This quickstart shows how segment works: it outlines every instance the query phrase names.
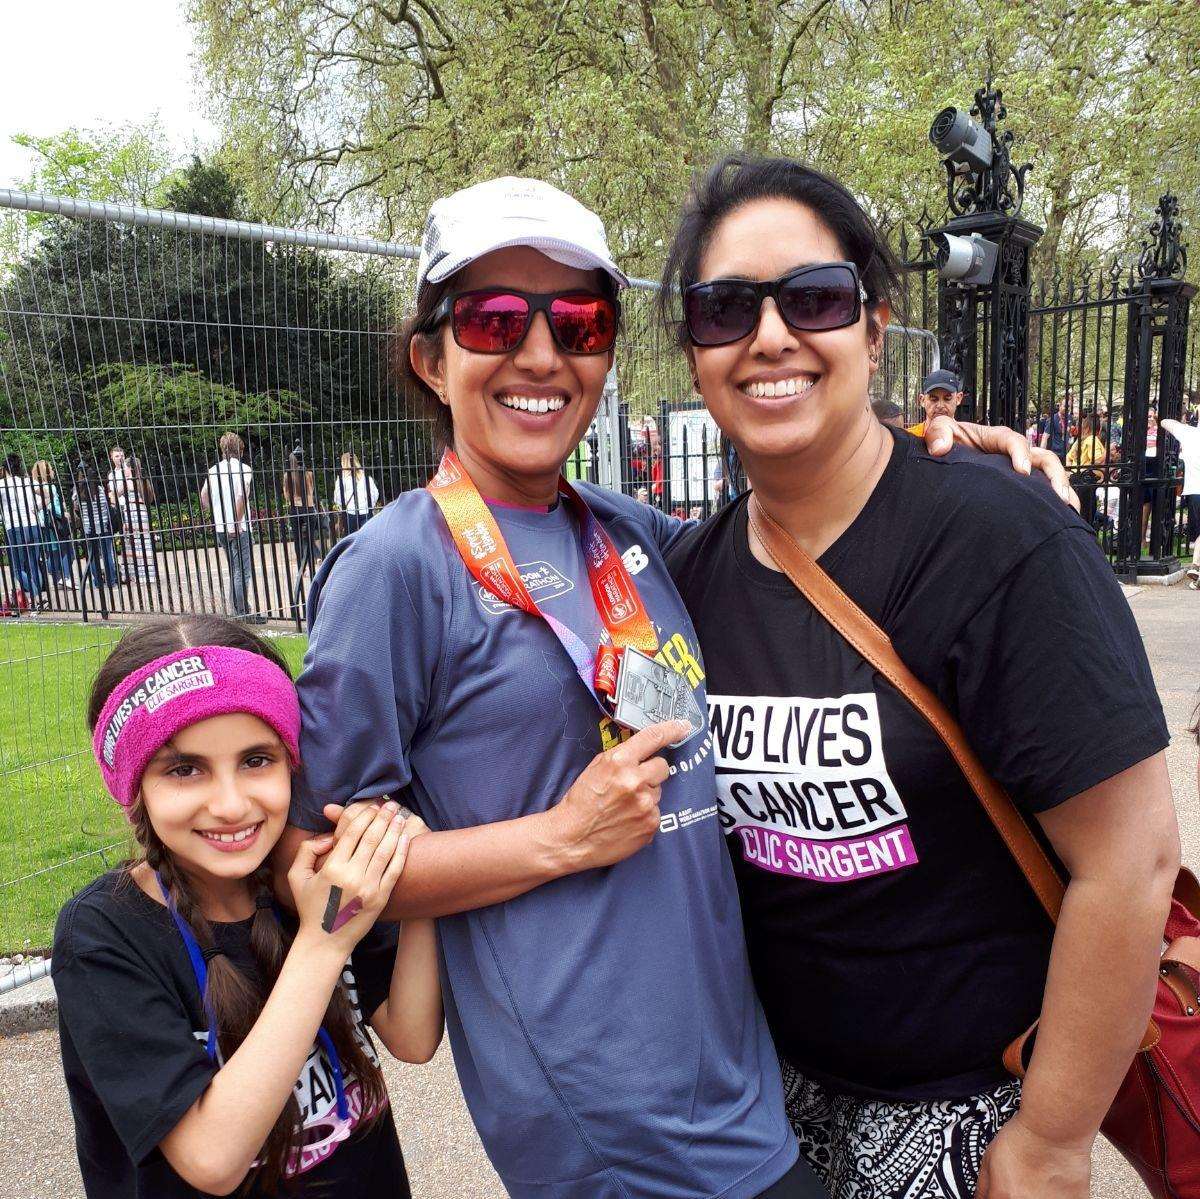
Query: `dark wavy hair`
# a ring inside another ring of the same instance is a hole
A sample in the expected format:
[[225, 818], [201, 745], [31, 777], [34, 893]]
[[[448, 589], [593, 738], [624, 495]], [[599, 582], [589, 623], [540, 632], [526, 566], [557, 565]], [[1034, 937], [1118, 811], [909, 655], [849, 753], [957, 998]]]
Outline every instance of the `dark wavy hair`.
[[[87, 710], [88, 725], [93, 731], [109, 695], [126, 677], [156, 659], [185, 648], [208, 645], [236, 648], [261, 655], [291, 676], [286, 662], [273, 647], [239, 623], [212, 614], [158, 619], [135, 627], [121, 638], [99, 670], [90, 693]], [[294, 935], [280, 923], [271, 904], [257, 905], [251, 927], [251, 945], [259, 978], [248, 978], [223, 954], [214, 955], [208, 967], [207, 996], [218, 1030], [220, 1048], [226, 1061], [237, 1050], [257, 1020], [274, 985]], [[125, 864], [126, 878], [132, 883], [129, 872], [143, 860], [159, 873], [181, 917], [188, 923], [202, 949], [213, 946], [213, 935], [186, 875], [155, 833], [140, 795], [130, 811], [134, 834], [143, 855]], [[348, 1072], [352, 1072], [362, 1086], [364, 1126], [381, 1113], [387, 1093], [382, 1075], [357, 1038], [354, 1009], [340, 980], [325, 1012], [324, 1023]], [[288, 1160], [301, 1149], [303, 1125], [294, 1092], [280, 1113], [260, 1153], [261, 1165], [249, 1174], [243, 1186], [256, 1185], [271, 1194], [282, 1187]], [[272, 896], [270, 867], [266, 861], [249, 882], [259, 896]]]
[[685, 349], [690, 344], [679, 301], [684, 289], [698, 281], [700, 263], [721, 221], [744, 204], [763, 199], [787, 199], [809, 208], [837, 239], [845, 260], [856, 263], [867, 297], [868, 312], [884, 300], [894, 307], [899, 291], [900, 268], [885, 238], [852, 194], [840, 182], [795, 159], [735, 153], [720, 159], [695, 178], [681, 211], [662, 274], [662, 286], [657, 299], [660, 318]]

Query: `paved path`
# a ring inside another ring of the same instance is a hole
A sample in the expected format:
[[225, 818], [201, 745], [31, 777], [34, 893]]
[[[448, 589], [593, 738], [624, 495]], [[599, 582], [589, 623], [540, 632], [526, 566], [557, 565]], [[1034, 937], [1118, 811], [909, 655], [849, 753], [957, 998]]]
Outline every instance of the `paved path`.
[[[84, 1199], [73, 1149], [71, 1118], [59, 1069], [56, 1034], [45, 1031], [0, 1040], [0, 1199]], [[418, 1068], [389, 1064], [385, 1071], [417, 1199], [503, 1199], [504, 1192], [485, 1157], [464, 1108], [448, 1048], [444, 1045], [430, 1067]], [[1185, 732], [1200, 684], [1200, 595], [1179, 587], [1165, 589], [1148, 586], [1130, 600], [1146, 641], [1173, 737], [1169, 759], [1183, 834], [1185, 860], [1200, 866], [1200, 799], [1197, 794], [1197, 750]], [[1144, 1199], [1146, 1193], [1130, 1169], [1103, 1143], [1097, 1147], [1093, 1195], [1099, 1199]]]

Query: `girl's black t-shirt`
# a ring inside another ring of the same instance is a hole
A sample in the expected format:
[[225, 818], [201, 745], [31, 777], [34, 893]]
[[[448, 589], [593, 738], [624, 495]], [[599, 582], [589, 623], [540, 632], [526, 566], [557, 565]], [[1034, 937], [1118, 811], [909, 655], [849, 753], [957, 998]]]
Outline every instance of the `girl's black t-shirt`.
[[[749, 551], [745, 499], [687, 533], [666, 555], [703, 647], [721, 819], [739, 882], [752, 968], [778, 1050], [800, 1070], [838, 1091], [899, 1101], [960, 1098], [1000, 1082], [1002, 1051], [1039, 1013], [1053, 929], [947, 750], [921, 716], [840, 637], [783, 575], [759, 563]], [[1169, 738], [1139, 631], [1092, 530], [1055, 497], [1043, 479], [1018, 477], [1005, 462], [961, 450], [934, 460], [918, 440], [894, 430], [895, 445], [884, 474], [859, 516], [820, 560], [821, 567], [890, 635], [902, 659], [951, 708], [988, 769], [1027, 814], [1049, 809], [1164, 749]]]
[[[58, 998], [62, 1058], [75, 1123], [77, 1152], [88, 1199], [193, 1199], [203, 1194], [180, 1178], [157, 1147], [204, 1091], [219, 1068], [206, 1055], [207, 1021], [185, 946], [166, 908], [147, 897], [120, 869], [101, 876], [72, 899], [59, 914], [52, 956], [52, 974]], [[332, 1071], [324, 1051], [315, 1044], [295, 1087], [304, 1123], [304, 1144], [297, 1171], [281, 1195], [396, 1199], [411, 1194], [390, 1106], [364, 1131], [359, 1131], [362, 1092], [352, 1074], [344, 1080], [350, 1111], [349, 1122], [338, 1119]], [[384, 925], [372, 930], [355, 949], [343, 975], [359, 1019], [358, 1034], [372, 1059], [379, 1060], [363, 1018], [387, 999], [396, 949], [396, 928]], [[249, 920], [213, 925], [214, 940], [239, 968], [254, 973]], [[244, 1194], [256, 1197], [267, 1193], [253, 1184]]]

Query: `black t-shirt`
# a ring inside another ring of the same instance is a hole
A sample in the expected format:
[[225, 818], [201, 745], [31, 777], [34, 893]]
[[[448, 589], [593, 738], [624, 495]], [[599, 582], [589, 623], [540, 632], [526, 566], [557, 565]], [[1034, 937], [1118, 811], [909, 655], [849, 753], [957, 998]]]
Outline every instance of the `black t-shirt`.
[[[181, 937], [167, 911], [116, 870], [98, 878], [65, 905], [57, 922], [51, 968], [58, 997], [62, 1057], [75, 1123], [79, 1165], [88, 1199], [194, 1199], [202, 1193], [179, 1178], [157, 1146], [205, 1090], [218, 1068], [205, 1053], [207, 1026], [195, 978]], [[365, 1133], [356, 1133], [362, 1094], [352, 1074], [344, 1079], [351, 1114], [349, 1136], [337, 1115], [333, 1077], [324, 1051], [316, 1044], [295, 1086], [306, 1132], [299, 1170], [284, 1193], [297, 1196], [352, 1195], [366, 1199], [399, 1199], [410, 1194], [390, 1107]], [[372, 1014], [387, 997], [396, 949], [396, 927], [381, 926], [369, 933], [355, 949], [343, 977], [359, 1015], [359, 1034], [373, 1060], [378, 1060], [361, 1013]], [[249, 920], [213, 925], [214, 940], [241, 970], [254, 974]], [[267, 1193], [253, 1185], [244, 1195], [257, 1196]]]
[[[1038, 1016], [1053, 930], [950, 755], [925, 720], [838, 635], [783, 575], [762, 565], [749, 552], [745, 498], [687, 534], [667, 556], [703, 646], [721, 818], [739, 881], [754, 977], [779, 1051], [801, 1071], [842, 1092], [900, 1100], [955, 1098], [978, 1092], [1000, 1081], [1002, 1048]], [[1169, 738], [1137, 626], [1092, 531], [1038, 479], [1016, 476], [1006, 462], [959, 449], [933, 460], [919, 440], [892, 430], [895, 443], [886, 471], [859, 515], [819, 563], [891, 637], [902, 659], [954, 712], [985, 765], [1026, 813], [1045, 811], [1163, 749]]]

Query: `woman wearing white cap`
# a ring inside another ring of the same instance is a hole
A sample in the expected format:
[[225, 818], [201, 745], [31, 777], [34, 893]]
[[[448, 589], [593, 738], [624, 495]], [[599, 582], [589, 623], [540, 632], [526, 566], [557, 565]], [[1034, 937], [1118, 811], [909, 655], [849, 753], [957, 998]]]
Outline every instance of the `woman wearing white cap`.
[[624, 276], [610, 258], [600, 219], [554, 187], [528, 180], [498, 178], [435, 203], [424, 237], [415, 316], [399, 342], [414, 383], [435, 409], [447, 453], [430, 487], [403, 495], [331, 554], [313, 586], [309, 653], [300, 683], [304, 772], [292, 811], [291, 847], [345, 804], [405, 792], [434, 831], [417, 840], [388, 913], [439, 916], [448, 1025], [462, 1087], [487, 1151], [509, 1192], [520, 1199], [783, 1199], [824, 1194], [799, 1156], [784, 1110], [779, 1070], [749, 972], [731, 866], [718, 834], [702, 661], [692, 627], [660, 553], [677, 527], [655, 509], [603, 490], [561, 482], [561, 466], [592, 420], [612, 358]]

